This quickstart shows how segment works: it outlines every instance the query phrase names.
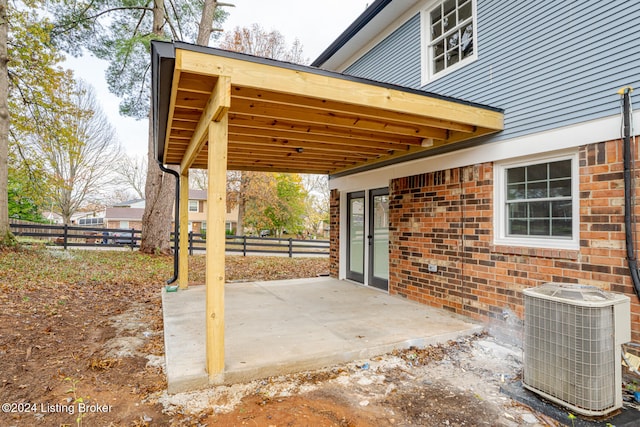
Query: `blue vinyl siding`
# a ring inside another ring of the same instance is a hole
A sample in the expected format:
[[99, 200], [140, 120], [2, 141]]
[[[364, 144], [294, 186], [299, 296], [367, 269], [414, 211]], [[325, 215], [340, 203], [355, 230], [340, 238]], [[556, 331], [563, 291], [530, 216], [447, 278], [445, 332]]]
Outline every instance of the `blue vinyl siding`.
[[420, 19], [418, 14], [394, 32], [381, 43], [374, 47], [365, 55], [347, 69], [346, 73], [378, 81], [397, 84], [405, 87], [419, 88], [421, 80], [420, 71], [421, 64], [420, 47]]
[[620, 109], [619, 97], [616, 93], [621, 87], [629, 85], [635, 88], [633, 100], [640, 104], [640, 37], [637, 32], [640, 27], [640, 4], [636, 1], [546, 1], [534, 2], [478, 0], [478, 60], [426, 85], [421, 88], [420, 45], [420, 15], [416, 15], [349, 67], [346, 73], [402, 85], [498, 107], [505, 109], [505, 130], [491, 139], [506, 139], [618, 114]]

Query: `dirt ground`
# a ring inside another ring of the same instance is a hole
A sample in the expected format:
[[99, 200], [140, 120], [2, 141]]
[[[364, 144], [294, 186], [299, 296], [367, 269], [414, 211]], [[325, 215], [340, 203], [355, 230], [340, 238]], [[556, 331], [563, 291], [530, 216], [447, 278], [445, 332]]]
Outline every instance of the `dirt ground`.
[[[499, 385], [520, 375], [520, 352], [499, 343], [489, 336], [477, 336], [439, 347], [412, 349], [322, 370], [169, 396], [163, 371], [163, 336], [160, 293], [162, 281], [170, 270], [171, 259], [146, 258], [134, 253], [85, 255], [81, 251], [61, 253], [43, 249], [18, 253], [0, 253], [0, 401], [0, 426], [241, 426], [404, 426], [408, 425], [479, 426], [555, 425], [548, 420], [500, 394]], [[308, 277], [326, 272], [326, 261], [310, 261], [302, 268], [300, 262], [274, 265], [270, 259], [248, 257], [236, 263], [238, 271], [253, 272], [277, 269], [277, 278], [299, 277], [301, 270]], [[203, 277], [199, 265], [196, 259], [194, 277]], [[227, 277], [243, 279], [237, 271], [228, 271]], [[251, 279], [271, 279], [275, 273], [271, 272]]]

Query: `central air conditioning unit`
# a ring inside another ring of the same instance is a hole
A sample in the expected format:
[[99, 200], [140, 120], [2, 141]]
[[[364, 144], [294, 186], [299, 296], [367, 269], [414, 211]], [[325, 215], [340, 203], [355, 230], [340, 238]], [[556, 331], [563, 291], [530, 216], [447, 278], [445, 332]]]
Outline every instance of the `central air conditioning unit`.
[[539, 287], [523, 290], [525, 311], [524, 332], [524, 366], [523, 385], [528, 389], [579, 414], [590, 416], [602, 416], [622, 407], [621, 344], [630, 341], [630, 299], [626, 296], [603, 291], [592, 286], [549, 283]]

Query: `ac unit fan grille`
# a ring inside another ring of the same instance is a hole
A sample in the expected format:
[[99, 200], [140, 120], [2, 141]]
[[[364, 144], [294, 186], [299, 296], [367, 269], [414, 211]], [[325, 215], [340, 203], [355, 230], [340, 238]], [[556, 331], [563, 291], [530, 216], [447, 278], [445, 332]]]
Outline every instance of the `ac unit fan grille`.
[[582, 306], [534, 297], [525, 294], [525, 348], [524, 381], [526, 385], [579, 408], [585, 408], [590, 411], [605, 411], [615, 406], [615, 365], [616, 359], [611, 357], [614, 352], [614, 315], [612, 307], [594, 307]]

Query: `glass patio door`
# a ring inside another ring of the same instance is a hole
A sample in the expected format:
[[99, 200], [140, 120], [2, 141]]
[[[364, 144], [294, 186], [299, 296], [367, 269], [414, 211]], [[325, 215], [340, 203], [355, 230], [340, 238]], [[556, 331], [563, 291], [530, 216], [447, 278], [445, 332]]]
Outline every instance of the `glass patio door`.
[[389, 203], [388, 188], [370, 190], [369, 202], [370, 206], [368, 244], [369, 242], [369, 268], [368, 281], [371, 286], [387, 291], [388, 289], [389, 267]]
[[365, 256], [364, 252], [365, 246], [365, 192], [356, 192], [347, 194], [348, 236], [347, 263], [347, 271], [346, 277], [357, 282], [364, 283], [364, 262]]

